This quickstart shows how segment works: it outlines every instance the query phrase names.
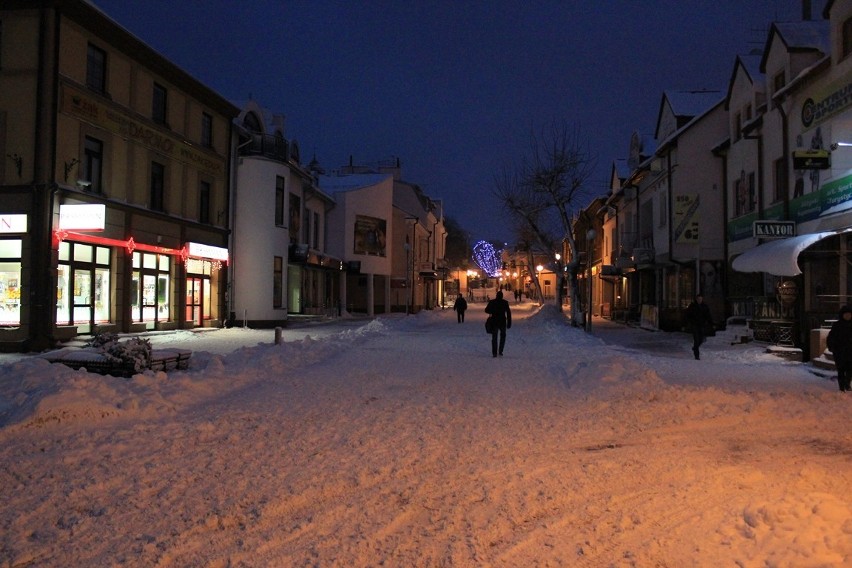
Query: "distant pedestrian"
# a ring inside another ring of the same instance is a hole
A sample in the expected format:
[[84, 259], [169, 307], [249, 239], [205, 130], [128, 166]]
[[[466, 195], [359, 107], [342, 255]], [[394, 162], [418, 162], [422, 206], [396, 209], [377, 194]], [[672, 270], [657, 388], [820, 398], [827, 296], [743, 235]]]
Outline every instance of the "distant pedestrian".
[[702, 294], [698, 294], [693, 302], [688, 307], [686, 311], [686, 320], [693, 336], [693, 346], [692, 351], [696, 360], [700, 359], [699, 347], [706, 339], [707, 335], [711, 334], [713, 330], [713, 323], [709, 308], [704, 302]]
[[844, 306], [840, 309], [838, 320], [833, 323], [827, 338], [827, 347], [832, 353], [837, 372], [838, 387], [841, 392], [852, 391], [850, 387], [850, 379], [852, 379], [852, 308]]
[[459, 293], [455, 301], [453, 308], [457, 313], [457, 317], [458, 323], [464, 323], [464, 315], [467, 308], [467, 303], [461, 293]]
[[[485, 308], [485, 312], [489, 314], [493, 321], [493, 325], [491, 334], [492, 342], [492, 353], [493, 357], [502, 356], [506, 340], [506, 330], [511, 327], [511, 312], [509, 304], [503, 297], [502, 291], [498, 291], [494, 300], [490, 300]], [[498, 341], [498, 333], [499, 335], [499, 344]]]

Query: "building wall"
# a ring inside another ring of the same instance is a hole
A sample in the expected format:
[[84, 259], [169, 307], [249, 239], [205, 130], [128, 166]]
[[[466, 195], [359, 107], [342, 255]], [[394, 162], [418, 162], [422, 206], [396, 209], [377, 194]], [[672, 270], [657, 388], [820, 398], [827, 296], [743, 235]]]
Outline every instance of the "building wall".
[[[88, 2], [66, 1], [31, 10], [26, 2], [6, 2], [0, 11], [3, 26], [0, 75], [0, 149], [20, 157], [21, 174], [9, 159], [0, 170], [0, 214], [24, 214], [29, 222], [27, 232], [10, 238], [22, 241], [20, 322], [0, 329], [0, 342], [24, 348], [46, 348], [64, 333], [55, 324], [62, 317], [56, 305], [73, 291], [76, 301], [87, 288], [62, 282], [62, 274], [69, 269], [83, 274], [89, 265], [63, 266], [59, 257], [69, 245], [84, 251], [93, 245], [109, 251], [109, 264], [98, 268], [98, 285], [107, 285], [110, 290], [97, 290], [95, 325], [89, 321], [80, 327], [82, 332], [135, 330], [131, 296], [133, 280], [133, 254], [159, 254], [168, 260], [168, 294], [159, 294], [168, 305], [155, 325], [163, 328], [218, 324], [224, 311], [227, 238], [230, 135], [232, 105], [145, 46]], [[78, 204], [93, 204], [105, 207], [103, 231], [59, 226], [61, 211]], [[88, 44], [96, 46], [106, 54], [105, 91], [100, 93], [86, 86]], [[85, 184], [86, 136], [101, 143], [102, 187]], [[196, 322], [186, 307], [190, 275], [206, 281], [203, 316]], [[162, 212], [150, 209], [152, 160], [166, 167]], [[150, 93], [154, 80], [168, 89], [166, 126], [153, 122]], [[201, 113], [213, 117], [212, 148], [201, 145]], [[201, 222], [200, 181], [210, 183], [209, 217]]]
[[287, 273], [288, 251], [290, 243], [288, 208], [285, 200], [284, 226], [275, 226], [276, 177], [285, 178], [285, 195], [289, 197], [291, 188], [287, 182], [289, 175], [288, 169], [284, 164], [263, 158], [243, 157], [237, 171], [233, 248], [234, 262], [232, 277], [234, 304], [237, 319], [283, 321], [287, 315], [287, 294], [283, 293], [282, 306], [275, 309], [273, 299], [273, 263], [276, 256], [283, 258], [283, 291], [287, 290]]

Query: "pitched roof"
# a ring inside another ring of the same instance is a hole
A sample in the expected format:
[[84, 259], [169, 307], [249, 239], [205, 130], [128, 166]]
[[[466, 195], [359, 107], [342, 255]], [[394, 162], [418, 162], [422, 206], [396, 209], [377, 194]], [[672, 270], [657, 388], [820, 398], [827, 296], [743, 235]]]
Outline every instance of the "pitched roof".
[[803, 21], [799, 22], [773, 23], [768, 36], [760, 63], [760, 73], [765, 72], [765, 67], [771, 44], [777, 36], [789, 52], [803, 52], [812, 51], [824, 54], [830, 54], [830, 25], [828, 21]]

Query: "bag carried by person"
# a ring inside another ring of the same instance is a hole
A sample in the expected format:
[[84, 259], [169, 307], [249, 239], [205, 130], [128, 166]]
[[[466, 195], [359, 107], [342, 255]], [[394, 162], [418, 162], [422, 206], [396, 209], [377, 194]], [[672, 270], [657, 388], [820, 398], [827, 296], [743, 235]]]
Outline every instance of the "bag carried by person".
[[493, 320], [493, 316], [488, 316], [488, 317], [485, 322], [485, 328], [487, 333], [489, 334], [493, 334], [495, 330], [495, 325]]

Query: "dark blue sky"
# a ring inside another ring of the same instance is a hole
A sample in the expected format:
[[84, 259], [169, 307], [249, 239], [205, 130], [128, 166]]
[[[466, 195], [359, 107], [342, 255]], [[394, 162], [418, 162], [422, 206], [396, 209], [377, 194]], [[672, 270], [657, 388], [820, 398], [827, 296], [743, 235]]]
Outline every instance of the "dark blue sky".
[[[444, 200], [447, 215], [455, 217], [474, 238], [514, 240], [492, 195], [495, 173], [528, 150], [529, 135], [556, 120], [579, 126], [599, 164], [590, 193], [604, 193], [612, 160], [626, 157], [631, 133], [653, 134], [663, 90], [726, 89], [736, 55], [763, 47], [769, 22], [801, 20], [801, 0], [704, 0], [468, 1], [184, 0], [94, 0], [112, 18], [208, 86], [239, 105], [251, 96], [261, 105], [286, 116], [286, 137], [300, 141], [303, 163], [315, 156], [328, 171], [349, 162], [367, 163], [398, 156], [405, 180], [420, 185], [430, 197]], [[813, 0], [813, 18], [820, 18], [824, 0]]]

